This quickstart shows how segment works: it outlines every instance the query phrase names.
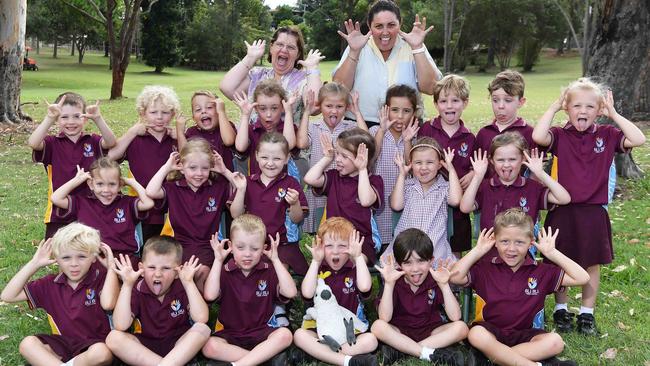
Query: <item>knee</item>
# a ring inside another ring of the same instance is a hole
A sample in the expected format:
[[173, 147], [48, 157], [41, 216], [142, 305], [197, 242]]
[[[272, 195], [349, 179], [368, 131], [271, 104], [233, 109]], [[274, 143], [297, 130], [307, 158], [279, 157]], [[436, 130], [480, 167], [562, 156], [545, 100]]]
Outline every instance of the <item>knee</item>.
[[461, 340], [467, 338], [469, 331], [469, 329], [467, 325], [461, 320], [451, 323], [453, 324], [453, 328], [452, 328], [455, 334], [457, 339]]
[[19, 346], [19, 350], [20, 354], [24, 356], [27, 353], [34, 350], [35, 346], [43, 343], [35, 336], [27, 336], [20, 342]]
[[209, 358], [213, 358], [216, 354], [217, 349], [220, 342], [214, 337], [210, 337], [206, 343], [202, 348], [201, 353], [202, 351], [203, 355]]
[[280, 327], [282, 328], [279, 328], [273, 332], [273, 336], [283, 348], [286, 348], [290, 346], [293, 341], [293, 335], [289, 329], [284, 327]]
[[561, 337], [558, 333], [548, 333], [548, 337], [549, 349], [553, 351], [553, 353], [557, 355], [563, 352], [565, 344], [562, 338]]
[[196, 333], [202, 337], [202, 338], [207, 339], [209, 338], [211, 333], [211, 329], [204, 323], [194, 323], [192, 327], [188, 330]]
[[470, 329], [469, 329], [468, 333], [467, 338], [471, 345], [477, 348], [481, 349], [485, 342], [485, 338], [484, 336], [485, 330], [483, 327], [479, 326], [475, 326]]
[[112, 364], [113, 356], [111, 351], [105, 343], [96, 343], [91, 346], [87, 350], [90, 361], [92, 359], [94, 363], [98, 365], [107, 365]]
[[372, 324], [371, 329], [371, 331], [375, 336], [380, 337], [385, 334], [386, 330], [389, 325], [387, 322], [380, 319], [378, 319]]
[[106, 338], [105, 343], [108, 348], [112, 351], [113, 351], [120, 348], [122, 344], [125, 337], [125, 333], [121, 331], [113, 330], [108, 334]]

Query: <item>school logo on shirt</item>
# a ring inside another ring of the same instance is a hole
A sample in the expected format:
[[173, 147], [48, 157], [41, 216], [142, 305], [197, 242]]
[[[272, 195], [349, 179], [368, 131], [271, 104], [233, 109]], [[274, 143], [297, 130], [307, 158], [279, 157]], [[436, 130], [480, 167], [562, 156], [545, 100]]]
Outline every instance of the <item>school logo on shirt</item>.
[[528, 287], [529, 288], [525, 289], [525, 294], [531, 296], [535, 296], [539, 294], [539, 290], [536, 289], [538, 283], [536, 278], [534, 277], [529, 277], [527, 283]]
[[435, 298], [435, 291], [433, 289], [429, 289], [427, 293], [428, 299], [428, 301], [427, 301], [429, 305], [432, 305]]
[[345, 288], [342, 289], [342, 292], [346, 294], [353, 293], [355, 292], [354, 282], [353, 278], [349, 277], [345, 277], [344, 280]]
[[94, 156], [94, 152], [91, 144], [87, 143], [84, 143], [83, 146], [83, 156], [86, 157], [92, 157]]
[[265, 297], [269, 296], [269, 292], [267, 289], [267, 284], [266, 280], [258, 280], [257, 285], [256, 297]]
[[521, 209], [526, 213], [530, 212], [529, 211], [529, 207], [527, 205], [527, 198], [525, 197], [520, 197], [519, 204]]
[[114, 219], [114, 222], [119, 224], [120, 223], [124, 223], [126, 220], [124, 210], [121, 208], [117, 208], [116, 211], [116, 215]]
[[460, 146], [460, 148], [458, 152], [458, 155], [465, 158], [468, 157], [469, 153], [469, 147], [467, 143], [463, 142]]
[[215, 201], [214, 197], [210, 197], [209, 196], [207, 205], [205, 209], [208, 212], [215, 212], [217, 211], [216, 200]]
[[279, 201], [280, 203], [285, 196], [286, 196], [287, 192], [284, 188], [278, 188], [278, 192], [276, 198], [275, 196], [275, 201], [279, 203]]
[[172, 301], [170, 305], [171, 309], [170, 315], [174, 318], [184, 314], [186, 312], [185, 311], [182, 307], [181, 301], [178, 299], [176, 299]]
[[85, 306], [92, 306], [96, 304], [96, 293], [94, 289], [93, 289], [90, 288], [85, 291], [86, 300], [84, 303]]
[[594, 148], [594, 152], [598, 153], [602, 153], [605, 149], [604, 141], [602, 138], [598, 137], [597, 139], [596, 137], [596, 145]]

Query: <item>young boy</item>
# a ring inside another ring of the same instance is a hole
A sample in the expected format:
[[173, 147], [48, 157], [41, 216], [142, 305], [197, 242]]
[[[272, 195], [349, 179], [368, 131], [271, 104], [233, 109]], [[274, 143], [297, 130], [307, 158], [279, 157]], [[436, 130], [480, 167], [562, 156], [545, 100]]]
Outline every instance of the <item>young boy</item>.
[[[184, 365], [196, 355], [209, 337], [210, 331], [207, 325], [209, 310], [194, 282], [193, 278], [200, 265], [197, 258], [191, 257], [189, 261], [181, 266], [182, 247], [173, 237], [159, 236], [150, 238], [143, 248], [142, 261], [138, 264], [139, 270], [134, 272], [129, 257], [120, 255], [120, 260], [115, 263], [115, 270], [122, 279], [122, 285], [113, 314], [113, 329], [106, 339], [106, 343], [115, 355], [128, 365]], [[135, 334], [127, 333], [135, 318]]]
[[[590, 278], [586, 271], [554, 247], [558, 233], [541, 229], [538, 242], [534, 242], [532, 219], [519, 208], [512, 208], [497, 214], [493, 230], [482, 230], [476, 246], [453, 267], [451, 279], [452, 283], [473, 288], [478, 298], [477, 304], [484, 303], [481, 314], [474, 322], [468, 334], [469, 343], [498, 365], [576, 365], [571, 361], [561, 361], [554, 357], [563, 351], [564, 343], [559, 334], [532, 328], [534, 320], [543, 312], [545, 297], [565, 286], [577, 286], [585, 284]], [[544, 256], [559, 266], [536, 262], [527, 252], [532, 243]], [[479, 260], [496, 245], [498, 255], [489, 260]]]
[[[333, 217], [326, 220], [319, 228], [312, 247], [308, 247], [312, 254], [312, 260], [301, 286], [302, 296], [307, 300], [311, 300], [315, 294], [319, 273], [331, 273], [323, 280], [330, 288], [339, 305], [345, 307], [367, 324], [361, 299], [367, 299], [371, 295], [372, 279], [362, 253], [363, 238], [354, 228], [351, 222], [341, 217]], [[319, 342], [316, 330], [304, 324], [302, 328], [297, 330], [294, 335], [294, 341], [297, 347], [303, 350], [318, 360], [332, 364], [348, 366], [359, 365], [378, 365], [376, 355], [370, 354], [377, 348], [377, 340], [373, 334], [369, 332], [356, 335], [356, 342], [353, 346], [343, 342], [340, 352], [335, 352], [327, 345]]]
[[[231, 239], [219, 241], [216, 233], [211, 241], [215, 259], [205, 284], [204, 296], [207, 301], [217, 300], [220, 307], [214, 334], [203, 348], [203, 354], [207, 357], [224, 362], [218, 364], [226, 364], [231, 363], [240, 366], [261, 364], [270, 359], [272, 364], [286, 364], [286, 354], [282, 351], [291, 345], [292, 337], [290, 330], [283, 327], [272, 327], [272, 319], [275, 303], [286, 303], [297, 294], [296, 286], [291, 276], [278, 257], [279, 233], [274, 239], [269, 235], [271, 244], [269, 250], [264, 250], [266, 234], [265, 225], [259, 217], [249, 214], [244, 214], [234, 219], [231, 228]], [[231, 252], [233, 257], [224, 265], [225, 259]], [[268, 259], [263, 259], [264, 254]]]
[[[411, 141], [417, 131], [417, 137], [432, 137], [440, 144], [443, 150], [450, 148], [455, 151], [452, 163], [460, 180], [461, 188], [466, 190], [474, 174], [470, 160], [475, 144], [476, 137], [465, 127], [461, 118], [463, 110], [467, 107], [469, 100], [469, 82], [464, 78], [454, 74], [446, 76], [436, 83], [433, 96], [435, 105], [439, 115], [429, 122], [425, 122], [418, 130], [412, 126], [406, 129], [403, 137], [405, 141], [405, 156], [408, 156], [412, 146]], [[461, 252], [471, 249], [471, 225], [469, 215], [463, 213], [456, 207], [453, 211], [453, 233], [449, 241], [451, 249], [458, 257]]]
[[[33, 161], [42, 163], [48, 175], [48, 201], [44, 221], [46, 225], [45, 239], [50, 238], [60, 228], [71, 222], [72, 218], [61, 219], [55, 215], [50, 198], [51, 193], [68, 181], [75, 177], [78, 167], [88, 170], [93, 161], [102, 156], [105, 150], [112, 148], [116, 143], [116, 138], [102, 117], [99, 108], [99, 102], [93, 105], [86, 106], [84, 99], [76, 93], [67, 92], [58, 96], [54, 104], [49, 104], [45, 118], [32, 133], [27, 141], [33, 152]], [[92, 119], [102, 135], [83, 133], [87, 119]], [[58, 135], [48, 135], [48, 129], [56, 122], [59, 131]], [[84, 185], [76, 189], [73, 193], [80, 193], [89, 192], [88, 187]]]
[[[391, 255], [378, 269], [384, 280], [384, 286], [378, 307], [378, 319], [372, 324], [372, 333], [385, 344], [382, 348], [383, 365], [390, 365], [406, 354], [439, 364], [463, 366], [467, 364], [462, 351], [443, 348], [466, 338], [468, 331], [467, 325], [462, 321], [460, 307], [449, 285], [450, 272], [448, 268], [449, 262], [438, 261], [437, 269], [433, 270], [433, 244], [428, 235], [419, 229], [412, 228], [399, 233], [394, 242], [393, 252], [395, 264]], [[449, 322], [445, 321], [441, 313], [442, 304]]]
[[[9, 282], [0, 295], [2, 302], [12, 302], [27, 301], [30, 309], [41, 308], [47, 312], [53, 335], [40, 334], [23, 338], [18, 349], [30, 365], [110, 365], [113, 358], [110, 350], [103, 342], [110, 329], [109, 319], [103, 310], [113, 310], [119, 285], [115, 272], [94, 264], [100, 251], [103, 253], [106, 263], [112, 263], [113, 257], [110, 248], [105, 244], [101, 244], [99, 231], [79, 223], [74, 223], [62, 228], [52, 237], [39, 245], [33, 257]], [[34, 281], [28, 281], [39, 269], [55, 263], [58, 263], [60, 273], [51, 274]]]

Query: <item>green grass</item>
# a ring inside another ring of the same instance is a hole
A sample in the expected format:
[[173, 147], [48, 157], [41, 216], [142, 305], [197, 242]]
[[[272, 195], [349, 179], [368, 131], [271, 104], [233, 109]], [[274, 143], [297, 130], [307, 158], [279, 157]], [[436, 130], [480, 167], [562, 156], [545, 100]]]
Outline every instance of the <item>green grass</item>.
[[[582, 365], [641, 365], [650, 363], [650, 334], [647, 315], [650, 311], [650, 277], [647, 271], [650, 266], [650, 200], [650, 177], [635, 181], [620, 181], [623, 194], [611, 205], [610, 212], [613, 225], [616, 257], [614, 263], [602, 269], [602, 283], [597, 308], [597, 318], [601, 335], [597, 337], [585, 337], [573, 334], [565, 336], [567, 346], [562, 356], [576, 360]], [[83, 65], [77, 65], [76, 58], [64, 55], [54, 61], [47, 49], [34, 56], [39, 64], [40, 71], [23, 73], [23, 87], [21, 102], [37, 102], [23, 107], [38, 122], [45, 113], [43, 98], [51, 101], [63, 91], [70, 90], [80, 93], [90, 101], [100, 98], [102, 114], [118, 136], [136, 121], [135, 99], [143, 86], [151, 84], [172, 85], [179, 95], [185, 112], [189, 113], [189, 98], [193, 91], [201, 89], [215, 90], [224, 73], [200, 71], [178, 68], [167, 69], [161, 76], [152, 73], [150, 68], [134, 61], [129, 68], [124, 87], [124, 100], [108, 101], [111, 75], [107, 68], [107, 59], [97, 54], [87, 54]], [[31, 152], [26, 146], [28, 131], [4, 130], [0, 136], [0, 276], [0, 288], [4, 286], [11, 277], [32, 256], [34, 243], [42, 237], [44, 230], [42, 218], [46, 194], [46, 179], [42, 166], [31, 163]], [[527, 102], [520, 114], [529, 121], [535, 121], [558, 96], [560, 88], [580, 76], [579, 57], [552, 58], [545, 57], [534, 72], [525, 74]], [[0, 336], [9, 336], [0, 340], [0, 365], [18, 365], [24, 363], [17, 350], [19, 341], [26, 335], [49, 331], [43, 311], [30, 311], [25, 304], [0, 304]], [[464, 114], [464, 119], [474, 133], [492, 117], [486, 86], [496, 71], [489, 73], [466, 73], [472, 87], [470, 103]], [[635, 149], [635, 158], [647, 172], [650, 167], [650, 147]], [[323, 77], [329, 79], [336, 61], [326, 61], [321, 66]], [[609, 348], [615, 348], [618, 352], [614, 361], [598, 357]], [[238, 121], [238, 111], [231, 102], [227, 102], [228, 115], [233, 120]], [[425, 106], [428, 117], [434, 113], [431, 97], [426, 97]], [[579, 307], [579, 301], [574, 296], [578, 291], [572, 290], [570, 307]], [[415, 360], [402, 362], [403, 365], [419, 365], [424, 363]], [[553, 302], [550, 297], [547, 301], [547, 315], [552, 311]], [[558, 115], [558, 121], [565, 117]]]

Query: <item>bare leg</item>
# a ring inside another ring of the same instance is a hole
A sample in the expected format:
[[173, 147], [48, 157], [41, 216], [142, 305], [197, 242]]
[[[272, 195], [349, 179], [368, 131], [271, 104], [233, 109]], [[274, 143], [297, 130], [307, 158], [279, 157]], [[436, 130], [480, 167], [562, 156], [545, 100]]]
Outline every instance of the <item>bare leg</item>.
[[321, 361], [336, 365], [344, 365], [345, 356], [351, 356], [373, 352], [377, 347], [378, 342], [374, 335], [370, 333], [358, 334], [355, 345], [351, 346], [346, 343], [342, 345], [341, 352], [336, 352], [332, 351], [329, 346], [318, 342], [318, 338], [317, 333], [311, 330], [299, 329], [294, 333], [294, 343], [300, 348], [313, 357]]
[[553, 357], [561, 353], [564, 348], [564, 343], [560, 335], [556, 333], [548, 333], [544, 334], [540, 334], [534, 337], [528, 342], [519, 344], [511, 348], [517, 353], [530, 360], [538, 361]]
[[418, 358], [422, 350], [422, 346], [407, 336], [403, 334], [395, 327], [387, 322], [378, 319], [371, 325], [371, 331], [377, 338], [377, 339], [402, 352]]
[[113, 353], [116, 356], [129, 365], [146, 366], [157, 366], [163, 358], [149, 349], [141, 344], [139, 340], [133, 335], [125, 332], [113, 330], [111, 331], [106, 339], [106, 344]]
[[569, 289], [567, 286], [564, 291], [560, 292], [555, 292], [555, 294], [554, 295], [556, 304], [564, 304], [568, 303], [568, 295]]
[[460, 341], [466, 338], [469, 330], [466, 324], [461, 320], [444, 324], [434, 329], [430, 336], [419, 342], [420, 345], [430, 348], [443, 348]]
[[99, 366], [104, 365], [110, 365], [113, 359], [113, 355], [112, 353], [105, 343], [100, 342], [92, 345], [84, 352], [76, 356], [74, 360], [74, 366], [91, 366], [95, 365]]
[[209, 339], [202, 349], [204, 356], [215, 360], [233, 362], [244, 357], [249, 351], [236, 345], [230, 344], [223, 338], [212, 336]]
[[184, 365], [196, 355], [206, 343], [211, 333], [210, 329], [205, 323], [195, 323], [190, 329], [183, 334], [176, 343], [173, 349], [163, 358], [159, 364], [160, 366], [164, 366], [168, 365], [172, 366], [177, 365]]
[[270, 334], [267, 339], [249, 351], [235, 345], [227, 343], [224, 339], [217, 337], [211, 337], [203, 348], [203, 354], [207, 357], [217, 360], [231, 362], [235, 362], [238, 366], [257, 365], [263, 363], [290, 346], [293, 339], [291, 332], [286, 328], [282, 327], [277, 329]]
[[478, 349], [486, 355], [491, 360], [498, 365], [527, 366], [536, 366], [536, 363], [524, 357], [509, 347], [499, 342], [494, 335], [485, 328], [481, 326], [475, 326], [470, 329], [468, 337], [470, 344]]
[[600, 283], [600, 265], [589, 266], [586, 270], [590, 276], [588, 283], [582, 286], [582, 306], [592, 308], [594, 308], [597, 296]]
[[26, 336], [21, 342], [19, 346], [19, 353], [27, 360], [29, 364], [36, 366], [45, 365], [54, 365], [59, 366], [62, 362], [61, 357], [55, 354], [49, 345], [43, 343], [35, 336]]

